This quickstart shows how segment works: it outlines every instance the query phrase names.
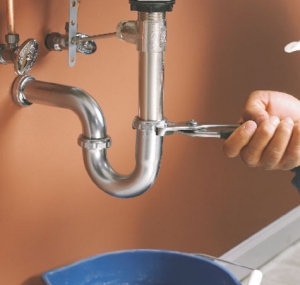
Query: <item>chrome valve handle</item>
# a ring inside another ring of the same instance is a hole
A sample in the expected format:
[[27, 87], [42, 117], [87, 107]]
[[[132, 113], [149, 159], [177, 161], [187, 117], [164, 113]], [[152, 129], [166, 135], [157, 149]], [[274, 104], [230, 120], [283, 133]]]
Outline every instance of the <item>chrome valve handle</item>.
[[[68, 50], [68, 35], [64, 35], [59, 33], [52, 33], [47, 35], [45, 42], [45, 44], [48, 50], [53, 51], [57, 51]], [[89, 36], [86, 34], [81, 33], [77, 33], [76, 37], [74, 37], [74, 42], [76, 45], [76, 52], [79, 53], [87, 55], [93, 54], [97, 49], [97, 45], [96, 44], [93, 40], [88, 40]], [[87, 38], [86, 40], [84, 39]]]
[[21, 46], [18, 46], [19, 36], [18, 34], [7, 34], [6, 37], [6, 44], [0, 45], [0, 63], [7, 65], [7, 64], [12, 63], [14, 64], [14, 70], [17, 75], [25, 75], [33, 66], [37, 58], [38, 50], [38, 42], [34, 39], [29, 39], [24, 42]]
[[87, 34], [78, 33], [75, 39], [80, 39], [80, 41], [76, 42], [76, 51], [79, 53], [87, 55], [92, 54], [97, 51], [97, 46], [95, 42], [92, 40], [86, 40], [84, 39], [89, 37], [88, 36]]
[[31, 70], [37, 58], [38, 52], [38, 44], [36, 40], [34, 39], [28, 39], [18, 48], [15, 54], [14, 66], [15, 72], [19, 75], [25, 75], [30, 70]]

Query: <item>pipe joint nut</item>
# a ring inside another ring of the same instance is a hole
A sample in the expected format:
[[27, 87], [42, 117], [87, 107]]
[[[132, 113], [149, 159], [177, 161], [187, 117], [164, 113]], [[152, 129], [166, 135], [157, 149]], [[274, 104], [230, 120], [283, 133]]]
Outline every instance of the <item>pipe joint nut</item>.
[[139, 117], [135, 117], [135, 118], [132, 125], [133, 129], [147, 131], [152, 131], [156, 132], [156, 130], [158, 127], [162, 127], [167, 125], [167, 121], [166, 119], [159, 121], [145, 121], [140, 119]]
[[33, 77], [29, 75], [26, 75], [22, 76], [18, 76], [13, 83], [12, 92], [13, 99], [16, 104], [20, 106], [25, 107], [32, 105], [32, 103], [28, 101], [24, 93], [24, 89], [27, 83], [35, 80], [34, 77]]
[[91, 139], [87, 138], [83, 135], [80, 135], [78, 139], [78, 145], [83, 148], [91, 150], [103, 149], [108, 148], [111, 146], [111, 139], [108, 135], [106, 138], [95, 139]]

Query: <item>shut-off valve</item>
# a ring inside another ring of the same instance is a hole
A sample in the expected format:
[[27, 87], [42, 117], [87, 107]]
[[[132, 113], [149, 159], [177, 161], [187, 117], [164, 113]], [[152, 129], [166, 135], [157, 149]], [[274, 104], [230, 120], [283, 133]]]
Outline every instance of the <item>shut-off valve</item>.
[[19, 46], [19, 34], [15, 33], [14, 16], [14, 0], [7, 0], [7, 33], [5, 37], [6, 44], [0, 44], [0, 63], [5, 65], [10, 64], [14, 64], [14, 70], [17, 75], [25, 75], [33, 66], [36, 60], [38, 51], [38, 45], [36, 39], [28, 39]]

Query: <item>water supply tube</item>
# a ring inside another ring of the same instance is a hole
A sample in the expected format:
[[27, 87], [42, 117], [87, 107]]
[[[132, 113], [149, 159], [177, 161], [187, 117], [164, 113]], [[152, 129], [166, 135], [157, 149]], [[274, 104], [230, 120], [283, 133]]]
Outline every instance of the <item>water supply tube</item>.
[[14, 13], [14, 0], [7, 0], [6, 3], [7, 3], [6, 6], [7, 24], [7, 28], [8, 34], [15, 34], [15, 30]]

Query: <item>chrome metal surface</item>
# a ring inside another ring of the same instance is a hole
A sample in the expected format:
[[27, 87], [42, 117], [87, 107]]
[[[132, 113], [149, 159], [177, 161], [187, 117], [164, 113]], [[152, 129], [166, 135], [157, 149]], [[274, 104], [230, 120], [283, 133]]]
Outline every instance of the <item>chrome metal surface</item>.
[[156, 129], [160, 127], [164, 127], [167, 126], [167, 120], [165, 119], [161, 121], [146, 121], [142, 120], [138, 117], [135, 117], [135, 118], [132, 125], [133, 129], [145, 130], [154, 131], [156, 132]]
[[5, 64], [3, 65], [7, 65], [7, 60], [5, 55], [6, 45], [4, 44], [0, 44], [0, 63]]
[[137, 44], [137, 41], [139, 37], [139, 34], [137, 28], [137, 21], [121, 21], [117, 26], [116, 31], [116, 35], [119, 39], [130, 43]]
[[13, 63], [15, 72], [18, 75], [23, 75], [27, 73], [33, 66], [37, 57], [38, 45], [35, 39], [29, 39], [24, 42], [20, 47], [18, 46], [19, 40], [19, 34], [15, 33], [14, 8], [14, 0], [6, 0], [6, 5], [7, 27], [7, 33], [5, 37], [6, 44], [4, 45], [0, 44], [0, 63], [4, 64]]
[[68, 32], [68, 63], [70, 67], [74, 66], [76, 62], [76, 43], [72, 43], [72, 39], [77, 36], [77, 24], [78, 26], [77, 20], [78, 4], [78, 0], [69, 0], [69, 13]]
[[15, 80], [13, 84], [12, 91], [12, 96], [15, 103], [21, 106], [26, 107], [32, 105], [32, 103], [26, 100], [24, 93], [24, 89], [27, 83], [31, 81], [35, 80], [32, 76], [28, 75], [25, 76], [18, 76]]
[[[141, 129], [137, 129], [136, 134], [136, 166], [132, 173], [128, 175], [122, 175], [116, 172], [111, 166], [107, 158], [107, 153], [106, 149], [90, 149], [85, 146], [82, 150], [86, 169], [94, 183], [102, 190], [111, 195], [124, 198], [133, 197], [141, 194], [151, 187], [155, 180], [160, 168], [160, 163], [162, 152], [162, 146], [163, 138], [156, 135], [155, 129], [149, 130]], [[83, 137], [91, 141], [108, 140], [105, 121], [102, 111], [96, 101], [88, 94], [84, 91], [78, 88], [34, 80], [34, 78], [29, 76], [23, 76], [16, 79], [13, 85], [13, 100], [24, 107], [24, 101], [31, 103], [35, 103], [69, 109], [75, 113], [80, 119], [82, 127]]]
[[65, 49], [67, 49], [68, 41], [68, 36], [58, 33], [54, 32], [54, 33], [47, 34], [45, 41], [45, 45], [48, 50], [53, 51], [61, 51]]
[[[68, 35], [64, 35], [59, 33], [54, 32], [56, 33], [51, 33], [46, 36], [45, 44], [48, 50], [53, 51], [58, 51], [67, 50], [68, 48]], [[74, 43], [76, 44], [76, 52], [79, 53], [87, 55], [92, 54], [97, 50], [97, 47], [94, 41], [90, 40], [87, 40], [88, 35], [81, 33], [77, 33], [76, 38], [84, 40], [82, 41]]]
[[18, 43], [19, 35], [7, 35], [12, 37], [5, 37], [9, 43], [5, 45], [0, 45], [0, 63], [4, 64], [13, 63], [14, 65], [14, 70], [17, 75], [25, 75], [33, 66], [36, 60], [38, 52], [38, 46], [37, 41], [33, 39], [29, 39], [25, 41], [22, 45], [18, 47]]
[[97, 102], [86, 92], [78, 88], [34, 80], [33, 76], [29, 81], [28, 76], [24, 76], [15, 81], [13, 86], [13, 90], [18, 90], [17, 84], [23, 87], [21, 91], [28, 102], [33, 103], [69, 109], [73, 111], [80, 119], [82, 126], [83, 134], [86, 138], [97, 139], [106, 138], [106, 128], [103, 114]]
[[117, 197], [124, 198], [134, 197], [143, 193], [151, 187], [155, 181], [160, 168], [160, 163], [162, 152], [162, 138], [157, 136], [154, 131], [136, 130], [136, 150], [135, 154], [136, 162], [135, 168], [131, 174], [127, 175], [122, 175], [113, 170], [107, 159], [106, 149], [100, 150], [91, 150], [83, 149], [84, 160], [86, 168], [91, 178], [94, 182], [100, 188], [107, 193]]
[[192, 137], [203, 137], [224, 138], [228, 138], [236, 128], [240, 126], [240, 124], [199, 124], [193, 120], [188, 120], [190, 121], [175, 123], [171, 122], [167, 122], [167, 124], [163, 126], [162, 125], [157, 127], [157, 135], [160, 136], [170, 135], [176, 133], [183, 134]]
[[12, 49], [17, 47], [18, 46], [19, 38], [19, 34], [6, 34], [5, 36], [5, 40], [8, 46]]
[[29, 70], [31, 70], [37, 58], [38, 52], [38, 44], [36, 40], [34, 39], [28, 39], [18, 48], [16, 53], [15, 56], [14, 66], [16, 74], [21, 75], [22, 75], [26, 74]]
[[91, 139], [87, 138], [82, 135], [80, 135], [77, 141], [79, 146], [80, 146], [87, 149], [100, 149], [109, 148], [111, 145], [111, 138], [109, 137], [98, 139]]
[[186, 124], [190, 126], [195, 126], [199, 124], [193, 119], [192, 119], [190, 120], [186, 123]]
[[[165, 13], [139, 13], [137, 22], [126, 22], [121, 29], [123, 39], [136, 43], [139, 54], [139, 117], [135, 119], [133, 125], [136, 129], [136, 164], [132, 173], [127, 175], [121, 175], [112, 168], [107, 158], [107, 148], [110, 143], [106, 133], [106, 126], [103, 114], [96, 101], [84, 91], [77, 88], [33, 80], [26, 77], [16, 80], [13, 87], [15, 101], [24, 106], [24, 101], [69, 109], [76, 113], [82, 124], [83, 133], [79, 140], [82, 150], [86, 169], [94, 183], [101, 189], [111, 195], [124, 198], [138, 196], [151, 187], [155, 180], [159, 171], [162, 152], [163, 137], [156, 134], [157, 128], [162, 126], [166, 127], [166, 121], [163, 117], [164, 53], [166, 42], [166, 28]], [[53, 40], [49, 45], [53, 45], [60, 40]], [[69, 40], [76, 36], [69, 34]]]
[[71, 41], [73, 43], [81, 43], [86, 41], [90, 41], [98, 39], [112, 38], [116, 37], [116, 32], [112, 32], [112, 33], [103, 34], [99, 34], [90, 36], [83, 34], [81, 34], [85, 36], [83, 37], [78, 37], [78, 35], [77, 33], [77, 37], [72, 38]]
[[139, 55], [139, 107], [138, 114], [141, 119], [147, 121], [159, 121], [163, 120], [163, 108], [164, 86], [164, 53], [166, 46], [166, 40], [167, 32], [165, 16], [165, 12], [146, 13], [148, 12], [139, 12], [137, 21], [120, 22], [117, 27], [117, 36], [118, 38], [127, 42], [136, 44]]
[[137, 42], [137, 48], [139, 55], [139, 117], [143, 120], [149, 120], [158, 121], [163, 120], [163, 108], [164, 86], [164, 53], [166, 45], [166, 28], [165, 13], [152, 13], [138, 12], [137, 28], [139, 35]]
[[93, 54], [97, 49], [96, 43], [92, 40], [88, 38], [90, 38], [88, 35], [80, 33], [76, 34], [78, 35], [72, 40], [76, 39], [75, 43], [76, 45], [76, 51], [79, 53], [87, 55]]

